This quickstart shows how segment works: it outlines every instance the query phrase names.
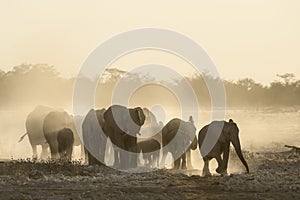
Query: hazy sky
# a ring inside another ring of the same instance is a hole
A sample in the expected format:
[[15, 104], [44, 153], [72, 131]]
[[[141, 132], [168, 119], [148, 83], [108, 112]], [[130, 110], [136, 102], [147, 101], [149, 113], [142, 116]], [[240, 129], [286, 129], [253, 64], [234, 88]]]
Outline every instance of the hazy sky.
[[[158, 0], [144, 1], [140, 0], [78, 1], [69, 1], [53, 0], [49, 1], [31, 0], [22, 1], [10, 0], [1, 0], [0, 7], [0, 69], [9, 70], [14, 66], [23, 63], [46, 63], [54, 66], [64, 75], [73, 76], [77, 74], [81, 64], [91, 51], [103, 41], [116, 34], [133, 29], [147, 27], [165, 28], [177, 31], [190, 37], [200, 44], [214, 61], [222, 77], [235, 80], [244, 77], [251, 77], [260, 82], [267, 83], [275, 79], [277, 73], [293, 72], [300, 79], [300, 0], [211, 0], [207, 1], [193, 0], [188, 1], [170, 0]], [[140, 64], [144, 61], [143, 56], [131, 56], [132, 60], [123, 63], [119, 61], [119, 65], [131, 65]], [[164, 62], [164, 56], [155, 56], [159, 60], [153, 62]], [[176, 57], [169, 64], [175, 64]], [[144, 58], [148, 58], [152, 55], [144, 56]]]

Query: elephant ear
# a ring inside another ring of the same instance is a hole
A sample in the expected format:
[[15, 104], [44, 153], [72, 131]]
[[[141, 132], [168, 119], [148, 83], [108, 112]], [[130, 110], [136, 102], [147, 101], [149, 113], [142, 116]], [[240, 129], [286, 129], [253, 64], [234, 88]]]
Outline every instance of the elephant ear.
[[230, 131], [231, 129], [230, 133], [233, 134], [238, 135], [239, 133], [239, 129], [236, 123], [235, 122], [231, 122], [233, 123], [230, 123]]
[[231, 123], [225, 121], [221, 123], [225, 123], [224, 124], [221, 135], [220, 134], [219, 141], [223, 143], [230, 141], [231, 125]]
[[142, 126], [144, 124], [145, 120], [145, 115], [141, 107], [138, 107], [134, 109], [135, 114], [136, 118], [135, 116], [136, 121], [135, 122], [140, 126]]
[[96, 112], [96, 114], [98, 122], [99, 123], [101, 128], [102, 128], [103, 131], [105, 123], [104, 116], [105, 111], [106, 113], [106, 109], [102, 108], [104, 109], [94, 111]]
[[226, 140], [229, 141], [233, 140], [231, 139], [237, 136], [239, 132], [239, 130], [237, 124], [231, 119], [230, 118], [229, 122], [226, 122], [227, 126], [226, 124], [226, 129], [223, 131], [226, 131], [225, 136], [226, 136]]

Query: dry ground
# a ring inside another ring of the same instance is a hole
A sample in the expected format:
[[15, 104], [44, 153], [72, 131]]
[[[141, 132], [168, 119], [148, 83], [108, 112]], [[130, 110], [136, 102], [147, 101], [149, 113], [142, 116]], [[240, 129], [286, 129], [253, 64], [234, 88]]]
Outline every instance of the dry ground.
[[44, 163], [28, 161], [4, 161], [0, 163], [0, 199], [300, 199], [300, 152], [292, 151], [276, 153], [272, 152], [256, 153], [247, 153], [246, 158], [249, 164], [251, 172], [248, 174], [240, 173], [232, 174], [226, 177], [216, 176], [204, 178], [199, 176], [200, 171], [184, 171], [160, 170], [149, 173], [127, 173], [113, 170], [109, 168], [96, 166], [84, 166], [77, 163], [67, 164]]

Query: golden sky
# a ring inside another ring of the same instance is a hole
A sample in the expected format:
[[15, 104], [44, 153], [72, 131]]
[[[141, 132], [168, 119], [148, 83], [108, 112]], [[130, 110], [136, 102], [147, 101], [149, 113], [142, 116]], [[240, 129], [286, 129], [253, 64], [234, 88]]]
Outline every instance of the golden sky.
[[[0, 69], [9, 70], [14, 66], [23, 63], [46, 63], [55, 66], [63, 75], [76, 76], [82, 62], [95, 47], [113, 35], [130, 30], [144, 27], [167, 28], [184, 34], [196, 41], [203, 47], [216, 64], [220, 74], [223, 78], [236, 80], [245, 77], [250, 77], [265, 84], [275, 79], [277, 74], [288, 72], [294, 73], [300, 79], [300, 0], [211, 0], [207, 1], [195, 0], [184, 1], [180, 0], [153, 0], [149, 1], [139, 0], [82, 1], [60, 0], [43, 1], [35, 0], [18, 1], [14, 0], [1, 0], [0, 5]], [[133, 57], [117, 64], [129, 66], [142, 63], [150, 54], [142, 56]], [[165, 55], [156, 56], [150, 55], [156, 62], [165, 62], [170, 65], [178, 65], [177, 58], [170, 58]]]

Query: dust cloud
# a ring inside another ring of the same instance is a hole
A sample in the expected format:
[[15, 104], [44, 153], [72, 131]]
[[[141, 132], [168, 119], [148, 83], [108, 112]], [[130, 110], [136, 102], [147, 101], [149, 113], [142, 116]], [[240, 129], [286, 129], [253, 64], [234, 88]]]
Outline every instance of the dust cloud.
[[[282, 82], [276, 81], [268, 87], [263, 86], [250, 79], [244, 79], [236, 82], [224, 81], [225, 88], [227, 93], [227, 101], [226, 120], [233, 119], [237, 124], [240, 130], [240, 139], [243, 150], [252, 152], [261, 151], [284, 151], [284, 144], [299, 146], [300, 142], [300, 111], [298, 102], [294, 101], [299, 93], [299, 81], [287, 73]], [[17, 142], [25, 132], [25, 121], [28, 114], [38, 105], [43, 105], [63, 109], [71, 114], [72, 108], [72, 95], [75, 78], [66, 78], [59, 75], [52, 66], [45, 65], [21, 65], [15, 67], [12, 71], [6, 72], [0, 71], [0, 91], [1, 95], [0, 104], [0, 159], [8, 159], [29, 158], [33, 155], [27, 136], [21, 143]], [[156, 85], [147, 85], [134, 92], [128, 101], [130, 107], [139, 106], [149, 108], [156, 116], [157, 120], [166, 123], [174, 117], [181, 117], [180, 103], [174, 94], [167, 88]], [[130, 74], [117, 69], [108, 69], [100, 80], [95, 94], [95, 108], [106, 108], [110, 105], [113, 90], [117, 82], [126, 74], [125, 83], [138, 82], [142, 85], [145, 80], [154, 79], [144, 74]], [[200, 129], [211, 121], [210, 97], [202, 77], [195, 74], [186, 79], [194, 90], [199, 104], [199, 114], [194, 108], [190, 108], [190, 115], [200, 120], [196, 122], [197, 134]], [[182, 80], [178, 79], [164, 84], [182, 94], [186, 91], [181, 86]], [[193, 158], [193, 166], [200, 169], [202, 165], [198, 150], [192, 152]], [[284, 98], [277, 99], [272, 96], [281, 92], [278, 88], [282, 88], [287, 94]], [[80, 149], [75, 147], [75, 155], [80, 155]], [[89, 80], [92, 85], [94, 80]]]

